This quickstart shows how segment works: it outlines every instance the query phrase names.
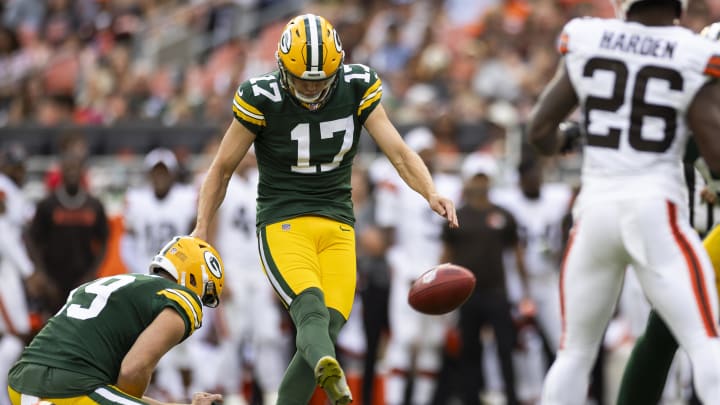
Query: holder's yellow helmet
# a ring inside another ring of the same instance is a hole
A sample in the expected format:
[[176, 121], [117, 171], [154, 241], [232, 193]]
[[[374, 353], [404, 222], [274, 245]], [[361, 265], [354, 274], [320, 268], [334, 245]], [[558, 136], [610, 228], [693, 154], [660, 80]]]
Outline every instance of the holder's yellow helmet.
[[189, 236], [177, 236], [164, 246], [160, 252], [152, 260], [149, 270], [151, 274], [155, 274], [160, 270], [164, 270], [174, 277], [177, 283], [186, 287], [195, 292], [205, 306], [216, 307], [219, 303], [223, 287], [224, 275], [224, 267], [217, 251], [209, 244], [201, 239]]
[[[337, 81], [337, 74], [343, 63], [344, 53], [338, 34], [331, 24], [323, 17], [312, 14], [303, 14], [295, 17], [287, 24], [278, 44], [276, 56], [283, 88], [302, 105], [311, 110], [316, 110], [321, 107], [331, 94]], [[302, 80], [323, 82], [323, 89], [313, 96], [309, 97], [298, 91], [293, 80]]]

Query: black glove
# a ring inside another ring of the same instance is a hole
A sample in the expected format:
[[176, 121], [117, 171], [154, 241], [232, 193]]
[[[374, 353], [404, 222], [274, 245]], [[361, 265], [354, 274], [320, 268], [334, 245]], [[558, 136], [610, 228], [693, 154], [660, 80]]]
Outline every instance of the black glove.
[[565, 121], [559, 124], [558, 129], [561, 139], [561, 146], [559, 152], [562, 154], [566, 154], [574, 151], [579, 148], [581, 144], [582, 130], [580, 124], [574, 121]]

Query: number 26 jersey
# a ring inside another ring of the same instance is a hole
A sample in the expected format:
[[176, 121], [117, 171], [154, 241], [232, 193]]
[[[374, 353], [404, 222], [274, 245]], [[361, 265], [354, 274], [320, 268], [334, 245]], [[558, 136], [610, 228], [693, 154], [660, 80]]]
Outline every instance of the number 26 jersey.
[[257, 136], [254, 142], [259, 171], [257, 210], [257, 225], [261, 226], [301, 215], [317, 215], [331, 218], [352, 225], [354, 221], [350, 192], [351, 167], [363, 125], [368, 116], [380, 102], [382, 91], [381, 81], [375, 71], [359, 63], [341, 66], [334, 89], [325, 105], [313, 112], [297, 104], [281, 86], [278, 71], [242, 82], [233, 98], [232, 109], [235, 118]]
[[568, 74], [579, 100], [586, 137], [582, 174], [583, 194], [592, 195], [593, 200], [635, 197], [658, 197], [671, 200], [684, 207], [686, 196], [681, 160], [689, 134], [685, 115], [699, 89], [711, 79], [720, 77], [720, 45], [679, 26], [653, 27], [615, 19], [579, 18], [566, 23], [559, 40], [559, 52], [563, 54]]

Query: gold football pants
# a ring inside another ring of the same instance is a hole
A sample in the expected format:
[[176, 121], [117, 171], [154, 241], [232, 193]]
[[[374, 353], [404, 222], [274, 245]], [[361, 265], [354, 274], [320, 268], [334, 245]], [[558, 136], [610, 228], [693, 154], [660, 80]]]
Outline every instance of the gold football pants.
[[261, 227], [258, 231], [259, 252], [264, 270], [274, 289], [287, 308], [299, 294], [309, 288], [319, 288], [324, 294], [326, 307], [338, 310], [347, 321], [351, 311], [356, 287], [356, 262], [354, 229], [349, 225], [329, 218], [316, 216], [302, 216], [278, 222]]

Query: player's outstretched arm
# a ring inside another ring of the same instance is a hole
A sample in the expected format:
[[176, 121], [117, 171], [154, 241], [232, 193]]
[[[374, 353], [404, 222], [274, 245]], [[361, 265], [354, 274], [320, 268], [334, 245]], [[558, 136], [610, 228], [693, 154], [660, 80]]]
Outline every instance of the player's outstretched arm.
[[453, 201], [438, 194], [436, 190], [431, 176], [427, 168], [418, 154], [411, 150], [403, 140], [399, 133], [389, 119], [382, 105], [378, 105], [370, 114], [365, 123], [365, 127], [383, 152], [391, 162], [403, 180], [414, 190], [423, 196], [435, 212], [447, 219], [451, 227], [457, 227], [458, 223], [455, 208]]
[[542, 154], [551, 155], [557, 153], [565, 142], [559, 135], [558, 130], [559, 124], [578, 106], [578, 99], [569, 77], [565, 64], [561, 62], [552, 81], [546, 86], [531, 112], [527, 127], [528, 138], [531, 144], [537, 148]]
[[225, 196], [228, 183], [234, 171], [247, 152], [255, 138], [254, 134], [237, 121], [233, 119], [224, 136], [214, 158], [202, 183], [198, 199], [198, 208], [196, 225], [191, 235], [207, 241], [208, 235], [208, 227]]
[[720, 173], [720, 133], [717, 132], [720, 127], [720, 79], [715, 79], [702, 87], [698, 92], [688, 110], [687, 115], [687, 119], [688, 125], [692, 132], [701, 154], [712, 173]]

